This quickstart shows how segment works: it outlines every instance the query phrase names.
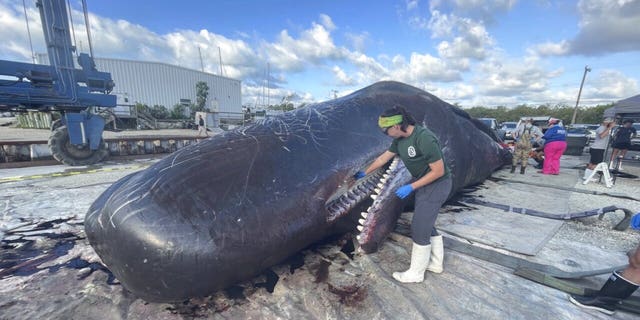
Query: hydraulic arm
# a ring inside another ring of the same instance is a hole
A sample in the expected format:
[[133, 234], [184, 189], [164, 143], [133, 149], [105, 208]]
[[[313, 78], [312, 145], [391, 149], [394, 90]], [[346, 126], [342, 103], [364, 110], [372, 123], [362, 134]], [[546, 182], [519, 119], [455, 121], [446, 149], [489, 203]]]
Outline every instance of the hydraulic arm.
[[58, 111], [63, 115], [61, 125], [54, 128], [49, 144], [53, 157], [68, 165], [86, 165], [101, 161], [108, 154], [102, 137], [105, 121], [101, 116], [95, 113], [95, 108], [103, 107], [112, 108], [116, 106], [116, 96], [109, 94], [115, 86], [110, 74], [96, 70], [93, 58], [84, 53], [78, 55], [77, 62], [80, 69], [76, 69], [74, 62], [74, 54], [76, 50], [72, 43], [66, 4], [66, 0], [38, 0], [36, 4], [39, 9], [50, 65], [44, 65], [0, 60], [0, 110], [18, 112], [32, 110], [47, 112]]

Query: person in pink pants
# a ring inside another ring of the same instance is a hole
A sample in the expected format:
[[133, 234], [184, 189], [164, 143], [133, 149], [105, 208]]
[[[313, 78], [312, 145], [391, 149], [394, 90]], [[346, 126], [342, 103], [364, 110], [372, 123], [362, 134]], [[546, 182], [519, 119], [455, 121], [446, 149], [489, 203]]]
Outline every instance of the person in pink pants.
[[542, 138], [545, 140], [544, 150], [545, 158], [543, 169], [540, 173], [547, 174], [558, 175], [560, 170], [560, 158], [566, 149], [567, 146], [566, 141], [566, 130], [559, 123], [559, 119], [551, 118], [549, 120], [549, 127]]

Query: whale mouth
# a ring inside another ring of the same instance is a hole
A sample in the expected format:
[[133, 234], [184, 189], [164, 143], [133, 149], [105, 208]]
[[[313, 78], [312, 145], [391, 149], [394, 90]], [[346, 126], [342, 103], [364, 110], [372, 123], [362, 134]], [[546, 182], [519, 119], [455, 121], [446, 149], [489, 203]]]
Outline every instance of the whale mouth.
[[360, 232], [356, 237], [362, 250], [367, 253], [376, 251], [378, 246], [394, 228], [398, 217], [406, 201], [394, 195], [397, 188], [411, 180], [410, 174], [398, 157], [394, 157], [389, 163], [376, 171], [359, 180], [352, 186], [335, 194], [326, 204], [329, 215], [328, 221], [332, 221], [346, 214], [353, 208], [369, 199], [373, 200], [366, 210], [360, 213], [356, 229]]

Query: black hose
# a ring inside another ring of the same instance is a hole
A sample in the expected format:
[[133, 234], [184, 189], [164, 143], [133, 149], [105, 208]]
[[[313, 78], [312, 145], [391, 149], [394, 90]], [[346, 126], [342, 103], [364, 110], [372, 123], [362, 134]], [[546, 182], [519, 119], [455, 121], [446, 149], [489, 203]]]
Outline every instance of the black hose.
[[601, 220], [605, 213], [621, 210], [625, 213], [625, 217], [614, 227], [615, 230], [622, 231], [626, 230], [629, 226], [630, 220], [633, 215], [632, 211], [628, 209], [615, 206], [609, 206], [601, 208], [578, 212], [562, 214], [553, 214], [531, 209], [511, 206], [477, 199], [471, 197], [467, 197], [460, 200], [460, 202], [499, 209], [505, 211], [551, 219], [560, 220], [569, 220], [598, 215]]

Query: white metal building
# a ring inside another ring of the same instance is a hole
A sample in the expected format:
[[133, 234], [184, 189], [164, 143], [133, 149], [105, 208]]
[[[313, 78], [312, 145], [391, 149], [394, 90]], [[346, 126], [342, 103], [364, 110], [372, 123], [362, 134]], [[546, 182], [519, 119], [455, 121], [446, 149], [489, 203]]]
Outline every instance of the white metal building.
[[[155, 105], [163, 105], [170, 111], [174, 105], [181, 103], [196, 103], [196, 83], [200, 81], [206, 82], [209, 88], [209, 93], [206, 106], [210, 111], [217, 111], [221, 113], [222, 118], [239, 118], [242, 112], [241, 89], [241, 81], [195, 70], [164, 63], [105, 58], [94, 58], [98, 71], [110, 72], [115, 83], [115, 87], [112, 93], [118, 95], [118, 105], [128, 105], [138, 103], [142, 103], [151, 107]], [[47, 54], [37, 54], [38, 63], [49, 64]]]

